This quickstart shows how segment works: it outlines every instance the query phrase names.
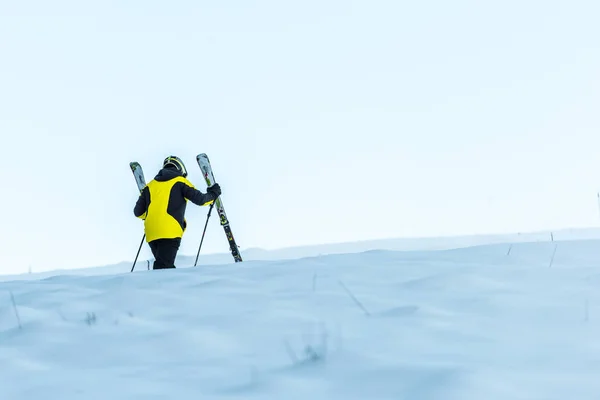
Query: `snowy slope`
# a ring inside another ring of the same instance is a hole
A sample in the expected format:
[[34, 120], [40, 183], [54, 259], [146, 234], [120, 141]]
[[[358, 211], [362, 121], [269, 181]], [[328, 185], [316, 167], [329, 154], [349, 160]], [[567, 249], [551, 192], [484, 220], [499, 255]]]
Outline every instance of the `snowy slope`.
[[[273, 249], [250, 248], [250, 249], [241, 248], [241, 253], [245, 261], [287, 260], [333, 254], [358, 253], [373, 250], [390, 250], [409, 251], [442, 250], [471, 247], [492, 244], [504, 244], [508, 246], [513, 243], [546, 242], [553, 240], [559, 242], [566, 241], [600, 239], [600, 228], [578, 228], [553, 231], [530, 232], [510, 234], [499, 234], [444, 237], [412, 238], [396, 238], [324, 244]], [[0, 281], [17, 279], [21, 280], [38, 279], [64, 274], [71, 275], [95, 275], [116, 274], [129, 272], [133, 261], [127, 261], [112, 265], [90, 268], [36, 272], [31, 274], [7, 275], [0, 274]], [[225, 264], [232, 264], [233, 260], [230, 253], [207, 254], [203, 252], [199, 255], [198, 266]], [[197, 255], [188, 255], [180, 253], [177, 258], [176, 265], [183, 268], [193, 266]], [[136, 270], [147, 269], [153, 260], [140, 259], [136, 265]], [[229, 247], [223, 235], [224, 248]], [[190, 236], [183, 240], [193, 240]], [[132, 249], [133, 256], [137, 249]]]
[[139, 271], [132, 274], [61, 275], [48, 278], [0, 282], [0, 384], [3, 399], [260, 399], [598, 399], [600, 394], [600, 240], [497, 244], [437, 251], [409, 251], [377, 250], [285, 260], [267, 260], [164, 271]]

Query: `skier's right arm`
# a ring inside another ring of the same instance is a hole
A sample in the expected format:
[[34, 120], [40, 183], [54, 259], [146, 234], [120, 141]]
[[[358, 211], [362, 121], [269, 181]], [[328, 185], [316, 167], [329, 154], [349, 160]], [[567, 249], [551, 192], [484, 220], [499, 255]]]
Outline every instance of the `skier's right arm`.
[[149, 196], [149, 190], [147, 186], [142, 190], [142, 191], [135, 205], [134, 210], [134, 215], [139, 218], [141, 219], [145, 219], [147, 210], [148, 203], [147, 199]]
[[185, 198], [186, 198], [195, 204], [201, 206], [209, 204], [217, 198], [214, 193], [211, 192], [203, 193], [192, 186], [183, 182], [183, 194]]

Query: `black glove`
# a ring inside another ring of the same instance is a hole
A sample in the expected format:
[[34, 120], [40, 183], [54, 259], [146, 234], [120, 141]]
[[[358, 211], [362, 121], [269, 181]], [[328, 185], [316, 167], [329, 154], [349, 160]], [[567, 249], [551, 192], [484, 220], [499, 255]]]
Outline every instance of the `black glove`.
[[207, 188], [207, 192], [213, 195], [214, 199], [216, 200], [221, 194], [221, 189], [218, 183], [214, 183], [213, 185]]

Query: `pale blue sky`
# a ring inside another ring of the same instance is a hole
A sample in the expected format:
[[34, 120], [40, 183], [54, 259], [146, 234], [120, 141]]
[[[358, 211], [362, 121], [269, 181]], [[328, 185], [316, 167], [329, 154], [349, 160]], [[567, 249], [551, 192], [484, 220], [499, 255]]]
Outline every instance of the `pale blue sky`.
[[[390, 237], [506, 232], [599, 225], [596, 193], [600, 188], [600, 26], [598, 1], [427, 1], [423, 2], [326, 0], [201, 2], [197, 1], [39, 1], [0, 2], [0, 128], [3, 176], [0, 230], [2, 252], [1, 273], [96, 265], [132, 260], [142, 235], [142, 223], [131, 214], [138, 193], [127, 163], [141, 161], [148, 179], [154, 176], [165, 156], [175, 153], [186, 161], [192, 182], [205, 191], [194, 155], [208, 152], [223, 190], [223, 200], [241, 248], [275, 247]], [[188, 206], [188, 227], [180, 253], [195, 255], [208, 209]], [[227, 243], [216, 219], [212, 219], [202, 252], [227, 252]], [[145, 245], [141, 258], [151, 257]]]

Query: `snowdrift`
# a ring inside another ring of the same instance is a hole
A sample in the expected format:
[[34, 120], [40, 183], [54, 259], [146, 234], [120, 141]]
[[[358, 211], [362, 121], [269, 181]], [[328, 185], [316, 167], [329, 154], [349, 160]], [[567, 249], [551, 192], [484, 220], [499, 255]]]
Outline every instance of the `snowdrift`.
[[69, 399], [425, 399], [592, 399], [600, 396], [600, 240], [546, 241], [519, 243], [514, 241], [462, 248], [402, 251], [382, 249], [274, 260], [254, 260], [164, 271], [111, 272], [111, 267], [44, 276], [4, 277], [0, 285], [0, 360], [1, 398], [15, 400], [44, 398]]

